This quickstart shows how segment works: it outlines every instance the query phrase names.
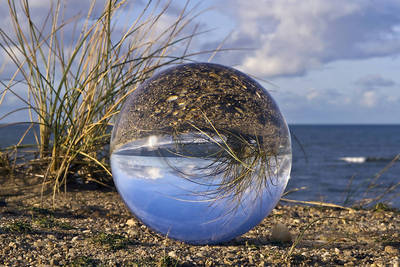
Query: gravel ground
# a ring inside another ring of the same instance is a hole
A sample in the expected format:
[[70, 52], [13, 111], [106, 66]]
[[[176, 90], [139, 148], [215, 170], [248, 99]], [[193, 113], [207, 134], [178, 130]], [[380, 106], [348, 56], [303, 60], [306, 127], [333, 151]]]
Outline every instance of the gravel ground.
[[9, 266], [63, 265], [80, 266], [182, 266], [228, 266], [281, 266], [285, 264], [298, 265], [399, 266], [400, 234], [400, 211], [383, 209], [379, 210], [349, 210], [291, 205], [278, 205], [262, 223], [244, 235], [223, 245], [203, 246], [193, 246], [165, 238], [152, 232], [132, 216], [124, 205], [117, 192], [79, 188], [58, 196], [53, 209], [51, 197], [30, 197], [25, 194], [0, 196], [0, 265]]

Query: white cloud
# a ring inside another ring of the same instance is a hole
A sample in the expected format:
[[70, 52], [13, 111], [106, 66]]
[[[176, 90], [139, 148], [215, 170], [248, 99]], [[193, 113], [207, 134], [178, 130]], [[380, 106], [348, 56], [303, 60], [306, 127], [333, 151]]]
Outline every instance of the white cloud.
[[119, 171], [124, 174], [126, 178], [135, 179], [145, 179], [154, 180], [163, 178], [163, 172], [161, 168], [154, 166], [143, 166], [136, 162], [132, 159], [121, 157], [115, 157], [116, 165], [114, 166], [118, 166]]
[[163, 177], [162, 172], [161, 174], [161, 169], [156, 167], [145, 167], [142, 175], [143, 178], [154, 179], [152, 180], [158, 179]]
[[318, 0], [250, 0], [244, 1], [236, 0], [234, 4], [229, 4], [237, 20], [237, 26], [230, 45], [234, 47], [251, 47], [256, 49], [251, 53], [241, 54], [242, 58], [236, 57], [234, 64], [240, 63], [238, 68], [246, 72], [259, 76], [301, 75], [312, 69], [320, 67], [325, 63], [343, 59], [353, 59], [392, 55], [400, 53], [400, 35], [399, 31], [400, 19], [400, 1], [386, 0], [380, 1], [378, 6], [374, 1], [358, 1], [338, 0], [334, 1]]
[[121, 165], [121, 170], [127, 174], [127, 177], [129, 177], [133, 179], [146, 179], [155, 180], [163, 178], [163, 174], [161, 169], [157, 167], [145, 166], [134, 165], [134, 163], [130, 162], [128, 163], [132, 164], [131, 166]]
[[372, 108], [376, 106], [377, 102], [377, 96], [376, 92], [372, 91], [367, 91], [363, 93], [360, 100], [360, 104], [365, 107], [370, 108]]

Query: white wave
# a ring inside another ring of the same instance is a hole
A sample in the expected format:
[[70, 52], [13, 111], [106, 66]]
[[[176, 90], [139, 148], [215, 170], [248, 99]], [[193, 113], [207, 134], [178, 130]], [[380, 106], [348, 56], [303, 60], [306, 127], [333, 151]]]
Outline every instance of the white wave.
[[340, 160], [350, 163], [362, 163], [366, 162], [367, 158], [365, 157], [343, 157], [339, 158]]

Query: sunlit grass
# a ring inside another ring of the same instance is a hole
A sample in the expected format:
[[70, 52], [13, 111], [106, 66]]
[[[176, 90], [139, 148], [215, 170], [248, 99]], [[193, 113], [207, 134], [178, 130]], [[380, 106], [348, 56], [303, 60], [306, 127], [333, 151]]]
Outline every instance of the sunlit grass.
[[[8, 150], [8, 155], [13, 154], [16, 159], [23, 139], [29, 131], [34, 132], [38, 157], [34, 159], [36, 164], [44, 175], [43, 182], [52, 181], [54, 194], [64, 185], [71, 174], [79, 174], [83, 179], [92, 180], [105, 185], [110, 183], [111, 174], [109, 169], [107, 149], [110, 137], [109, 128], [126, 97], [135, 90], [138, 84], [149, 77], [158, 69], [169, 64], [178, 63], [198, 53], [189, 54], [187, 48], [192, 38], [198, 33], [182, 34], [184, 30], [198, 14], [192, 9], [188, 9], [188, 1], [174, 22], [161, 30], [162, 18], [166, 15], [170, 2], [163, 6], [158, 2], [149, 1], [133, 22], [123, 30], [116, 31], [116, 24], [123, 9], [127, 7], [128, 1], [108, 0], [99, 16], [94, 14], [94, 0], [85, 16], [84, 23], [79, 25], [80, 17], [64, 18], [63, 1], [54, 1], [43, 23], [39, 25], [32, 19], [33, 15], [28, 0], [14, 1], [9, 0], [4, 8], [8, 7], [12, 34], [4, 29], [0, 29], [0, 47], [8, 55], [16, 70], [7, 82], [1, 80], [0, 105], [4, 104], [7, 96], [12, 95], [16, 97], [23, 103], [24, 107], [12, 110], [0, 119], [4, 119], [21, 110], [28, 110], [30, 118], [29, 126], [19, 142]], [[72, 27], [79, 33], [70, 43], [66, 43], [65, 32]], [[177, 46], [183, 46], [184, 53], [176, 57], [172, 53]], [[1, 168], [7, 167], [4, 154], [1, 154]], [[15, 87], [25, 85], [26, 91], [21, 94]], [[30, 159], [26, 159], [19, 167], [30, 163]]]

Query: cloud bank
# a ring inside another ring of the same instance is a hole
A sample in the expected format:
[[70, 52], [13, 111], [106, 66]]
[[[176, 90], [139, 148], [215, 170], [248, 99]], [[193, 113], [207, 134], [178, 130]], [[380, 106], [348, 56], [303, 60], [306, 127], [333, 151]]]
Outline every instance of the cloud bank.
[[332, 1], [320, 0], [235, 0], [233, 4], [225, 5], [225, 7], [231, 7], [230, 11], [237, 19], [237, 25], [232, 35], [229, 46], [253, 48], [254, 50], [233, 58], [229, 58], [227, 64], [236, 64], [239, 69], [252, 74], [263, 77], [288, 76], [304, 75], [308, 70], [320, 68], [323, 64], [339, 60], [358, 59], [396, 55], [400, 53], [400, 2], [396, 0], [384, 0], [379, 2], [364, 0], [357, 1], [339, 0]]

